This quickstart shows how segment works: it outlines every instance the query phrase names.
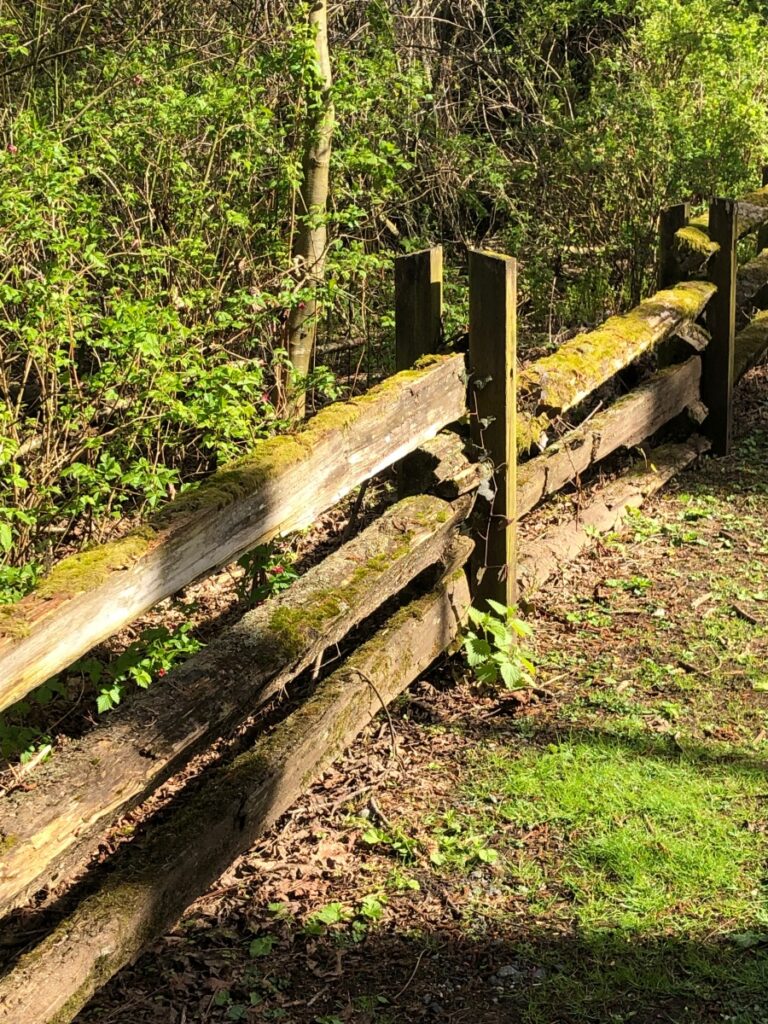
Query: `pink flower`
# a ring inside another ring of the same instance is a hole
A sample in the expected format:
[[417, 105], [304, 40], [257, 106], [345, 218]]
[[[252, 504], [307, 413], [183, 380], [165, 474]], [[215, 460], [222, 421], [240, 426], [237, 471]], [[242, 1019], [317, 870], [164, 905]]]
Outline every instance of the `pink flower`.
[[158, 669], [157, 674], [160, 678], [166, 675], [166, 670], [162, 668]]
[[275, 575], [280, 575], [284, 574], [285, 570], [283, 566], [277, 565], [268, 570], [268, 571]]
[[11, 155], [15, 155], [18, 151], [18, 148], [12, 143], [7, 146], [7, 152], [11, 154]]

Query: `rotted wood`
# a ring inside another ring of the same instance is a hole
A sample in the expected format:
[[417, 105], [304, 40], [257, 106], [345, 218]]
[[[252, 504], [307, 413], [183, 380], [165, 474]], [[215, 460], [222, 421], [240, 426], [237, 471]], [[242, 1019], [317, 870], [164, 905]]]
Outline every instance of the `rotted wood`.
[[383, 470], [466, 412], [466, 382], [463, 355], [433, 357], [427, 365], [399, 374], [356, 400], [327, 407], [294, 435], [272, 438], [258, 444], [249, 456], [211, 476], [199, 489], [182, 495], [145, 526], [128, 537], [62, 561], [31, 595], [0, 610], [0, 710], [10, 705], [160, 601], [194, 580], [271, 537], [310, 525], [322, 513], [370, 477]]
[[520, 401], [527, 411], [546, 410], [552, 413], [562, 413], [575, 406], [622, 369], [680, 329], [684, 323], [696, 321], [716, 291], [715, 285], [708, 282], [692, 281], [678, 284], [673, 288], [658, 292], [626, 314], [611, 318], [594, 331], [579, 335], [564, 344], [554, 353], [530, 364], [521, 371], [519, 387]]
[[247, 718], [352, 629], [428, 567], [441, 559], [457, 525], [470, 509], [469, 497], [451, 505], [435, 497], [420, 496], [399, 502], [361, 534], [312, 568], [288, 590], [251, 611], [203, 651], [105, 719], [81, 739], [62, 748], [50, 762], [37, 768], [34, 789], [12, 791], [0, 804], [0, 908], [8, 910], [45, 885], [54, 885], [86, 862], [98, 839], [118, 818], [184, 765], [192, 755]]
[[701, 358], [693, 355], [685, 362], [660, 371], [625, 397], [568, 434], [542, 454], [519, 467], [517, 504], [519, 516], [523, 516], [545, 497], [555, 493], [567, 483], [577, 478], [595, 464], [620, 447], [634, 447], [652, 435], [670, 420], [698, 401], [700, 392]]
[[467, 454], [465, 443], [459, 435], [452, 431], [444, 431], [409, 454], [401, 463], [406, 492], [415, 494], [430, 492], [448, 500], [452, 500], [477, 489], [484, 482], [490, 479], [493, 474], [493, 466], [486, 460], [471, 462]]
[[204, 893], [238, 855], [242, 855], [341, 754], [380, 710], [414, 681], [454, 640], [471, 603], [465, 572], [458, 567], [469, 557], [471, 541], [460, 537], [447, 555], [451, 567], [432, 591], [391, 618], [372, 640], [360, 647], [337, 672], [321, 683], [306, 703], [230, 765], [216, 772], [201, 788], [148, 833], [146, 838], [121, 851], [120, 862], [98, 891], [84, 901], [0, 981], [0, 1019], [17, 1024], [65, 1024], [74, 1018], [94, 992], [173, 924], [192, 901]]
[[710, 442], [696, 434], [683, 443], [665, 445], [649, 451], [646, 460], [638, 467], [629, 470], [611, 483], [595, 492], [588, 504], [580, 509], [576, 519], [547, 530], [539, 536], [522, 543], [518, 564], [519, 585], [525, 597], [529, 598], [565, 564], [577, 558], [591, 543], [596, 533], [608, 533], [618, 527], [629, 508], [638, 508], [653, 494], [659, 490], [674, 476], [688, 466], [709, 449]]

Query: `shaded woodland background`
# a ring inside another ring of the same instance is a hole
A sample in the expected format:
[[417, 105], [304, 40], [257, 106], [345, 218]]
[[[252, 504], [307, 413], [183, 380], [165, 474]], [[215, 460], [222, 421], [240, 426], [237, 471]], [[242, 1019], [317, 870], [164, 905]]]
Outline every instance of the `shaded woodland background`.
[[[269, 393], [275, 369], [284, 361], [285, 328], [291, 309], [306, 299], [290, 271], [304, 137], [319, 98], [304, 3], [117, 0], [20, 4], [0, 3], [0, 134], [0, 589], [0, 602], [19, 598], [55, 556], [120, 528], [120, 523], [160, 504], [264, 435], [285, 428]], [[464, 246], [477, 243], [519, 256], [522, 263], [521, 343], [530, 350], [554, 347], [566, 335], [636, 301], [652, 287], [656, 213], [666, 202], [742, 192], [755, 185], [768, 138], [768, 50], [765, 3], [716, 0], [460, 0], [450, 3], [368, 0], [330, 6], [336, 117], [329, 220], [330, 243], [317, 368], [305, 384], [319, 398], [392, 369], [392, 257], [438, 240], [448, 247], [447, 338], [465, 330]]]

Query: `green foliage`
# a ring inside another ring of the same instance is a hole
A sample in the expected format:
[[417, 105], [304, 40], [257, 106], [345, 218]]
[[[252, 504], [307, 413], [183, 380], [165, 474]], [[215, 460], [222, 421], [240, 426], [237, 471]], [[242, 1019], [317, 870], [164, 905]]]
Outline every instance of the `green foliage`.
[[237, 564], [245, 571], [237, 582], [237, 591], [240, 601], [251, 607], [265, 600], [269, 597], [288, 589], [299, 576], [293, 565], [294, 556], [290, 551], [277, 549], [274, 543], [257, 546], [238, 559]]
[[530, 657], [520, 646], [520, 640], [531, 635], [531, 627], [516, 616], [516, 608], [508, 607], [490, 599], [486, 602], [491, 610], [484, 613], [475, 608], [470, 608], [469, 617], [476, 630], [466, 628], [463, 638], [463, 646], [467, 663], [478, 681], [483, 685], [494, 686], [500, 683], [508, 690], [516, 690], [533, 684], [535, 669]]
[[116, 658], [106, 663], [92, 656], [77, 661], [64, 674], [54, 677], [35, 689], [22, 701], [18, 702], [0, 716], [0, 753], [5, 760], [19, 757], [23, 763], [49, 749], [52, 743], [50, 707], [54, 701], [70, 703], [76, 696], [78, 701], [85, 696], [95, 701], [97, 713], [104, 713], [116, 707], [133, 687], [145, 689], [156, 679], [163, 676], [172, 668], [200, 649], [202, 645], [191, 633], [191, 625], [186, 622], [173, 631], [164, 626], [147, 629]]

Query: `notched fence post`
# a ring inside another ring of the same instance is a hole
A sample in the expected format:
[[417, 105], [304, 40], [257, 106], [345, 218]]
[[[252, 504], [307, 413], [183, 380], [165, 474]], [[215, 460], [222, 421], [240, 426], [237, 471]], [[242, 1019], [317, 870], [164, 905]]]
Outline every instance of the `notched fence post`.
[[494, 464], [494, 475], [491, 481], [487, 515], [477, 516], [483, 525], [478, 531], [472, 570], [473, 601], [476, 605], [489, 598], [507, 605], [515, 604], [517, 596], [516, 563], [516, 375], [516, 335], [517, 265], [515, 259], [493, 253], [469, 250], [469, 353], [470, 377], [468, 401], [473, 445], [479, 454], [485, 454]]
[[[396, 372], [410, 369], [420, 357], [438, 353], [442, 338], [443, 292], [443, 248], [438, 245], [406, 255], [398, 256], [395, 261], [395, 365]], [[398, 494], [402, 497], [411, 492], [405, 478], [406, 468], [401, 462], [397, 467]]]
[[658, 289], [665, 289], [677, 284], [682, 278], [681, 270], [677, 256], [675, 235], [677, 231], [686, 226], [688, 222], [690, 209], [689, 204], [684, 203], [671, 206], [662, 210], [659, 216], [658, 243]]
[[714, 454], [724, 456], [729, 453], [732, 433], [734, 374], [737, 258], [736, 253], [737, 231], [737, 202], [717, 197], [711, 201], [709, 213], [709, 238], [720, 247], [711, 257], [708, 264], [708, 279], [717, 287], [717, 291], [710, 301], [706, 313], [707, 327], [712, 339], [702, 355], [702, 398], [709, 411], [704, 430], [711, 441]]
[[408, 369], [422, 356], [437, 353], [441, 342], [442, 323], [443, 271], [443, 255], [442, 246], [435, 246], [425, 250], [397, 257], [395, 261], [395, 298], [396, 372]]

